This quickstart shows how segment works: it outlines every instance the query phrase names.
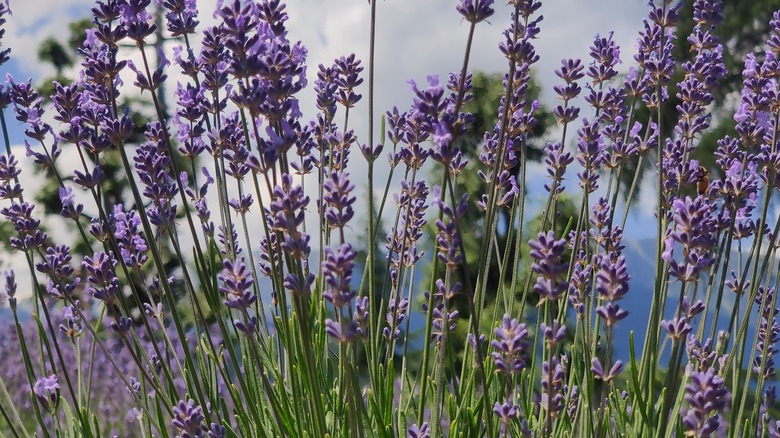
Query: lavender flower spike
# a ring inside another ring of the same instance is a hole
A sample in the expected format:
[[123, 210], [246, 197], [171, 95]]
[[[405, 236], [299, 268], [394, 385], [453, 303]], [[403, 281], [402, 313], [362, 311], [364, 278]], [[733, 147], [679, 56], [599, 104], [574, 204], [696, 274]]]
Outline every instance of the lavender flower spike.
[[250, 273], [244, 262], [243, 257], [233, 262], [225, 259], [223, 271], [218, 276], [218, 280], [222, 283], [219, 287], [220, 292], [226, 295], [224, 303], [228, 307], [239, 310], [244, 310], [251, 306], [257, 299], [252, 289], [252, 281]]

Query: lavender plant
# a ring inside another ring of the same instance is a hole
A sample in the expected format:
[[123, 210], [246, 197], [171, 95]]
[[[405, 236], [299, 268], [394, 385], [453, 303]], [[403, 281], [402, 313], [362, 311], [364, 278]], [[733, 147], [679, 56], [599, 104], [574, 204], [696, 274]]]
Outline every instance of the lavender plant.
[[[0, 304], [9, 306], [13, 318], [0, 329], [0, 431], [10, 436], [104, 436], [257, 437], [620, 436], [780, 436], [775, 403], [779, 226], [775, 191], [780, 188], [780, 10], [770, 18], [770, 38], [746, 60], [735, 115], [736, 135], [720, 138], [710, 172], [693, 156], [712, 119], [714, 93], [725, 83], [724, 46], [713, 33], [724, 17], [719, 0], [694, 0], [690, 59], [680, 63], [673, 57], [680, 4], [650, 1], [632, 68], [620, 74], [621, 50], [610, 34], [595, 37], [587, 60], [564, 59], [555, 74], [563, 81], [553, 89], [562, 102], [550, 111], [559, 127], [548, 131], [543, 164], [529, 163], [529, 151], [542, 109], [529, 90], [538, 56], [533, 45], [543, 32], [539, 0], [511, 0], [509, 17], [496, 17], [492, 0], [460, 0], [456, 7], [469, 29], [462, 69], [443, 81], [432, 75], [424, 85], [410, 81], [413, 104], [375, 118], [373, 101], [375, 60], [346, 55], [315, 71], [316, 115], [305, 120], [298, 96], [307, 85], [307, 49], [288, 32], [286, 7], [278, 0], [224, 1], [213, 11], [199, 11], [191, 0], [98, 0], [92, 10], [95, 27], [85, 33], [79, 79], [69, 86], [56, 83], [49, 103], [29, 83], [8, 76], [0, 88], [5, 153], [0, 156], [0, 214], [13, 229], [8, 243], [27, 263], [4, 271]], [[482, 135], [478, 155], [463, 152], [474, 116], [464, 109], [473, 96], [470, 54], [473, 36], [487, 19], [507, 26], [497, 48], [507, 60], [494, 125]], [[625, 251], [631, 232], [628, 220], [643, 167], [655, 178], [656, 249], [650, 297], [636, 296]], [[77, 231], [73, 236], [49, 235], [20, 170], [20, 158], [9, 142], [10, 114], [25, 133], [26, 158], [57, 177], [62, 218]], [[626, 300], [648, 300], [646, 331], [631, 334], [629, 345], [617, 345], [616, 334], [630, 317]], [[108, 152], [118, 154], [130, 195], [106, 207]], [[140, 128], [120, 105], [122, 96], [150, 93], [157, 117]], [[151, 36], [161, 31], [177, 41], [171, 61], [162, 50], [157, 65], [150, 63]], [[365, 93], [369, 99], [366, 137], [350, 116]], [[528, 190], [538, 184], [549, 195], [538, 213], [529, 211]], [[170, 118], [157, 93], [165, 83], [176, 98]], [[480, 177], [481, 193], [461, 193], [469, 172]], [[371, 0], [370, 47], [375, 46], [374, 20], [383, 5]], [[527, 169], [544, 165], [549, 182], [532, 181]], [[376, 178], [385, 153], [391, 170], [385, 182]], [[8, 3], [0, 2], [0, 28], [12, 16]], [[142, 129], [146, 140], [135, 146], [128, 141], [135, 129]], [[218, 24], [204, 27], [198, 17], [213, 12]], [[29, 269], [30, 285], [16, 282], [20, 269]], [[424, 327], [418, 343], [410, 321], [416, 318]], [[354, 238], [354, 230], [365, 226], [366, 246]], [[366, 169], [366, 190], [351, 176]], [[73, 156], [79, 168], [66, 171], [65, 156]], [[576, 214], [563, 216], [564, 205], [574, 202]], [[168, 251], [179, 261], [172, 272], [167, 263]], [[681, 102], [667, 115], [670, 94]], [[8, 48], [0, 52], [0, 65], [9, 60]], [[463, 243], [477, 235], [478, 246]]]

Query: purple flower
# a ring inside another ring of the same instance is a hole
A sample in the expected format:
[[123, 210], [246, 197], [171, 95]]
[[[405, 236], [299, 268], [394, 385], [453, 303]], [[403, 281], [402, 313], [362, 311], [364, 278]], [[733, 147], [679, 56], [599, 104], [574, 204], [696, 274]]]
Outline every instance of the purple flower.
[[356, 254], [352, 249], [351, 245], [344, 244], [334, 249], [326, 246], [325, 250], [324, 258], [321, 269], [323, 277], [327, 286], [322, 295], [324, 299], [333, 304], [336, 308], [340, 309], [349, 303], [358, 293], [351, 288], [352, 273], [355, 263]]
[[604, 300], [615, 301], [622, 299], [628, 291], [630, 276], [628, 273], [623, 254], [613, 252], [608, 255], [603, 255], [599, 264], [599, 269], [596, 274], [596, 290]]
[[430, 438], [430, 431], [429, 426], [427, 422], [423, 422], [419, 427], [415, 424], [410, 427], [407, 432], [407, 438]]
[[568, 165], [573, 162], [573, 158], [570, 153], [564, 151], [563, 145], [559, 142], [556, 142], [548, 144], [545, 148], [545, 162], [547, 165], [548, 178], [553, 180], [552, 184], [546, 183], [544, 186], [547, 191], [555, 190], [556, 194], [560, 193], [564, 190], [561, 185]]
[[690, 383], [685, 386], [685, 400], [690, 405], [689, 409], [681, 408], [683, 426], [687, 433], [699, 436], [708, 437], [714, 435], [724, 424], [720, 412], [726, 408], [730, 395], [723, 379], [717, 375], [714, 369], [710, 368], [705, 371], [693, 371], [690, 375]]
[[[539, 329], [542, 334], [547, 342], [548, 346], [553, 347], [564, 340], [566, 335], [567, 329], [566, 324], [560, 324], [557, 320], [553, 320], [550, 326], [544, 323], [541, 323]], [[549, 350], [552, 351], [552, 348]]]
[[76, 338], [80, 336], [83, 330], [83, 325], [79, 318], [74, 313], [74, 308], [79, 305], [77, 300], [73, 305], [67, 306], [63, 309], [62, 322], [59, 326], [59, 331], [73, 342]]
[[515, 319], [510, 319], [509, 315], [505, 314], [501, 323], [494, 331], [496, 338], [491, 344], [493, 348], [498, 351], [491, 353], [498, 372], [509, 374], [519, 374], [525, 366], [525, 361], [524, 356], [529, 344], [527, 340], [528, 336], [528, 332], [525, 324], [521, 324]]
[[557, 357], [553, 357], [550, 361], [544, 361], [542, 364], [542, 372], [541, 381], [542, 391], [540, 403], [541, 408], [549, 415], [553, 418], [557, 418], [565, 407], [565, 398], [563, 393], [564, 373], [564, 369]]
[[228, 258], [224, 262], [224, 268], [218, 276], [218, 280], [222, 283], [219, 287], [220, 292], [226, 295], [224, 304], [230, 308], [243, 311], [250, 307], [257, 299], [257, 297], [252, 287], [253, 283], [250, 272], [246, 266], [243, 257], [232, 262]]
[[601, 306], [598, 306], [595, 310], [596, 314], [604, 320], [606, 326], [609, 327], [628, 316], [628, 312], [625, 310], [620, 308], [620, 305], [609, 302]]
[[208, 430], [205, 424], [205, 418], [203, 414], [203, 409], [199, 406], [195, 407], [195, 401], [191, 399], [186, 401], [180, 400], [173, 408], [174, 417], [171, 423], [180, 433], [182, 438], [186, 438], [205, 437]]
[[461, 0], [456, 8], [457, 11], [468, 21], [474, 24], [481, 22], [493, 15], [494, 11], [492, 7], [494, 0]]
[[612, 38], [614, 33], [610, 33], [607, 38], [601, 37], [597, 35], [593, 43], [590, 48], [590, 55], [593, 61], [588, 69], [586, 74], [591, 78], [594, 85], [598, 85], [615, 77], [618, 73], [613, 67], [620, 62], [620, 52], [619, 48]]
[[360, 60], [357, 60], [354, 54], [337, 59], [334, 63], [333, 70], [336, 74], [334, 80], [337, 89], [335, 95], [335, 100], [347, 108], [351, 108], [361, 99], [361, 95], [355, 93], [354, 89], [358, 87], [364, 81], [359, 76], [363, 69], [360, 65]]
[[140, 231], [141, 220], [135, 210], [124, 212], [121, 205], [115, 205], [113, 215], [114, 223], [114, 233], [117, 240], [122, 258], [129, 267], [140, 268], [148, 259], [147, 253], [149, 249]]
[[44, 409], [53, 414], [57, 407], [59, 402], [60, 388], [56, 374], [53, 374], [47, 377], [40, 377], [35, 383], [33, 389], [34, 394]]
[[596, 379], [598, 379], [608, 383], [612, 382], [620, 373], [622, 371], [623, 363], [619, 360], [615, 362], [608, 372], [605, 372], [600, 361], [596, 356], [591, 359], [591, 371]]
[[353, 341], [357, 334], [357, 324], [353, 321], [346, 322], [341, 324], [329, 318], [326, 318], [325, 323], [325, 330], [327, 334], [337, 342], [342, 343], [348, 343]]
[[499, 417], [502, 424], [502, 428], [507, 430], [509, 422], [518, 417], [518, 409], [516, 405], [509, 400], [508, 400], [503, 403], [495, 402], [493, 409], [494, 414]]
[[387, 258], [393, 271], [402, 266], [407, 268], [412, 266], [424, 256], [424, 251], [418, 250], [417, 243], [423, 235], [423, 230], [427, 222], [425, 215], [428, 206], [426, 200], [429, 192], [427, 184], [423, 181], [418, 181], [411, 185], [405, 180], [401, 180], [401, 193], [394, 195], [394, 199], [398, 206], [400, 214], [400, 219], [396, 227], [387, 237], [388, 243], [385, 247], [388, 249]]
[[110, 303], [116, 303], [119, 290], [119, 280], [114, 271], [114, 266], [118, 263], [112, 253], [97, 252], [91, 256], [85, 256], [82, 262], [82, 267], [87, 271], [87, 291], [94, 297], [100, 300]]
[[540, 295], [540, 304], [547, 300], [555, 301], [559, 299], [568, 286], [567, 282], [561, 278], [568, 268], [568, 263], [563, 261], [563, 254], [566, 248], [566, 239], [556, 240], [554, 231], [550, 231], [546, 233], [539, 232], [536, 240], [528, 241], [531, 248], [530, 255], [534, 260], [531, 266], [532, 271], [538, 274], [537, 281], [534, 287], [534, 291]]
[[780, 339], [780, 327], [777, 322], [777, 315], [780, 311], [780, 308], [772, 307], [775, 293], [775, 288], [769, 288], [759, 287], [755, 300], [759, 306], [758, 310], [762, 313], [758, 331], [758, 341], [756, 345], [756, 354], [753, 365], [753, 370], [757, 375], [762, 375], [765, 380], [770, 380], [776, 375], [776, 371], [774, 367], [774, 356], [779, 351], [777, 346]]
[[386, 314], [386, 318], [387, 326], [383, 328], [383, 335], [388, 342], [390, 342], [394, 339], [397, 339], [400, 334], [400, 329], [398, 329], [403, 321], [410, 302], [404, 298], [399, 301], [397, 306], [395, 300], [391, 300], [388, 306], [388, 311]]
[[11, 221], [18, 236], [9, 237], [12, 248], [22, 251], [29, 251], [43, 246], [48, 236], [44, 232], [39, 229], [40, 221], [32, 217], [33, 205], [26, 202], [21, 203], [13, 202], [10, 207], [0, 208], [0, 213], [7, 219]]
[[[5, 2], [0, 1], [0, 39], [1, 41], [6, 30], [1, 27], [6, 23], [5, 15], [10, 15], [11, 11], [7, 1]], [[9, 47], [8, 49], [0, 50], [0, 66], [8, 61], [10, 57], [10, 53], [11, 49]]]
[[352, 194], [355, 186], [350, 182], [348, 173], [334, 171], [329, 173], [323, 184], [323, 202], [325, 210], [324, 214], [330, 228], [334, 228], [342, 230], [346, 226], [348, 221], [355, 215], [352, 207], [356, 199]]
[[196, 0], [165, 0], [161, 3], [168, 12], [166, 14], [167, 27], [172, 36], [176, 37], [194, 33], [199, 23], [197, 19], [198, 13]]
[[[710, 253], [716, 243], [715, 234], [717, 230], [716, 222], [713, 214], [715, 206], [703, 197], [699, 196], [692, 200], [687, 197], [683, 200], [675, 199], [672, 204], [672, 222], [665, 241], [666, 246], [661, 258], [670, 263], [670, 274], [681, 281], [697, 281], [700, 273], [714, 263], [715, 259]], [[674, 257], [675, 244], [680, 244], [684, 256], [682, 261], [678, 262]]]
[[83, 204], [76, 204], [74, 200], [76, 198], [71, 187], [61, 187], [59, 190], [59, 194], [62, 205], [61, 216], [74, 220], [78, 220], [83, 210]]
[[12, 199], [21, 197], [23, 191], [21, 186], [18, 182], [18, 177], [21, 173], [21, 169], [19, 169], [18, 164], [19, 164], [14, 155], [10, 154], [9, 155], [3, 154], [0, 157], [0, 199]]

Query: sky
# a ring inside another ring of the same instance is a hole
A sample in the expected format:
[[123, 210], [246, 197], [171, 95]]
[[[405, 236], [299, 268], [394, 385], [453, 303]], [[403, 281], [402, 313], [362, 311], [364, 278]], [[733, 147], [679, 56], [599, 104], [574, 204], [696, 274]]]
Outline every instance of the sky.
[[[422, 83], [429, 74], [445, 75], [461, 67], [469, 24], [462, 20], [455, 10], [456, 0], [379, 0], [377, 7], [377, 92], [377, 109], [408, 105], [411, 101], [407, 80], [412, 79]], [[646, 0], [545, 0], [539, 12], [545, 17], [541, 25], [541, 33], [536, 45], [541, 59], [536, 68], [538, 78], [546, 92], [543, 98], [551, 100], [551, 87], [558, 81], [553, 73], [562, 58], [586, 57], [593, 37], [614, 32], [616, 41], [623, 47], [624, 58], [629, 61], [634, 49], [636, 37], [647, 8]], [[353, 53], [366, 61], [368, 52], [369, 6], [366, 0], [289, 0], [286, 7], [289, 17], [290, 39], [302, 41], [309, 49], [309, 77], [313, 80], [318, 64], [330, 65], [335, 58]], [[18, 80], [29, 77], [39, 80], [54, 73], [50, 66], [40, 64], [37, 59], [37, 47], [47, 36], [66, 41], [68, 22], [89, 16], [93, 0], [11, 0], [12, 15], [8, 21], [3, 46], [12, 48], [12, 63], [2, 66]], [[491, 72], [504, 71], [506, 64], [497, 46], [509, 21], [508, 7], [500, 0], [496, 4], [496, 14], [477, 28], [471, 64], [473, 69]], [[215, 1], [197, 0], [203, 23], [212, 21]]]
[[[379, 0], [377, 4], [377, 30], [375, 112], [381, 114], [395, 106], [402, 110], [411, 105], [410, 78], [424, 85], [428, 75], [434, 74], [446, 78], [448, 73], [461, 70], [469, 25], [455, 11], [457, 0]], [[544, 0], [539, 13], [545, 17], [540, 26], [541, 32], [535, 44], [540, 60], [533, 69], [543, 91], [542, 100], [547, 106], [555, 103], [552, 87], [560, 81], [554, 73], [563, 58], [582, 58], [587, 65], [588, 49], [595, 36], [614, 32], [614, 38], [621, 48], [621, 57], [625, 63], [617, 67], [625, 72], [631, 64], [638, 32], [648, 8], [646, 0]], [[308, 49], [308, 70], [309, 88], [300, 95], [301, 105], [306, 121], [315, 114], [313, 84], [319, 64], [331, 65], [334, 59], [354, 53], [367, 65], [370, 6], [366, 0], [287, 0], [289, 39], [302, 41]], [[0, 77], [11, 74], [17, 82], [31, 77], [35, 84], [54, 74], [53, 68], [37, 61], [37, 47], [45, 38], [53, 37], [64, 43], [68, 37], [68, 23], [91, 15], [92, 0], [9, 0], [13, 15], [8, 18], [2, 45], [12, 49], [10, 62], [2, 66]], [[497, 46], [509, 21], [509, 8], [503, 0], [497, 0], [495, 16], [477, 26], [470, 64], [471, 71], [502, 72], [506, 70], [506, 62]], [[351, 113], [350, 120], [361, 142], [367, 142], [367, 90], [363, 89], [364, 98]], [[197, 0], [201, 14], [201, 26], [214, 23], [215, 1]], [[11, 126], [11, 142], [20, 148], [23, 141], [22, 128]], [[351, 169], [358, 189], [362, 186], [363, 168]], [[22, 184], [38, 177], [25, 167]], [[531, 177], [542, 177], [543, 169], [531, 169]], [[2, 256], [8, 266], [19, 262]], [[381, 182], [387, 173], [386, 169], [377, 173]], [[13, 115], [8, 112], [5, 118], [13, 124]], [[64, 72], [75, 77], [76, 69]], [[128, 53], [127, 57], [132, 59], [138, 54]], [[374, 127], [379, 130], [378, 116]], [[592, 116], [584, 109], [583, 116]], [[166, 51], [172, 53], [172, 44]]]

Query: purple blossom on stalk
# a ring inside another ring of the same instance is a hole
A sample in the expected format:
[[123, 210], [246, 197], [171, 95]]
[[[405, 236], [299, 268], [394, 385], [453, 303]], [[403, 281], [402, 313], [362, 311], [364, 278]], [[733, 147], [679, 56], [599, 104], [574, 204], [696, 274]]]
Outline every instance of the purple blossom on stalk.
[[556, 301], [561, 297], [563, 292], [567, 289], [568, 284], [562, 277], [568, 268], [568, 263], [563, 261], [563, 254], [566, 248], [566, 239], [556, 240], [554, 231], [550, 231], [546, 233], [539, 232], [536, 240], [528, 241], [531, 248], [530, 255], [534, 261], [531, 266], [532, 271], [538, 274], [537, 280], [533, 290], [540, 295], [539, 305], [548, 300]]
[[442, 279], [436, 279], [436, 290], [431, 297], [430, 292], [425, 291], [423, 302], [421, 306], [423, 312], [428, 312], [429, 307], [428, 303], [432, 303], [432, 311], [433, 317], [431, 335], [431, 339], [441, 346], [446, 334], [454, 330], [457, 326], [455, 321], [460, 313], [456, 310], [445, 312], [445, 300], [448, 304], [454, 296], [461, 291], [461, 284], [456, 282], [452, 287], [447, 287]]
[[251, 274], [246, 266], [243, 257], [234, 261], [227, 259], [224, 262], [224, 268], [217, 277], [220, 282], [219, 291], [227, 296], [224, 303], [227, 307], [238, 310], [243, 311], [250, 307], [258, 299], [252, 288], [252, 282]]
[[61, 245], [47, 248], [45, 257], [43, 262], [36, 263], [36, 269], [48, 276], [47, 292], [59, 299], [70, 299], [74, 298], [76, 288], [80, 282], [79, 278], [72, 280], [69, 279], [74, 273], [73, 268], [69, 265], [72, 258], [70, 254], [70, 248], [65, 245]]
[[[593, 60], [586, 73], [592, 80], [592, 84], [596, 86], [615, 77], [618, 73], [613, 67], [621, 62], [620, 57], [620, 49], [612, 38], [614, 33], [610, 32], [609, 36], [605, 38], [597, 35], [593, 43], [590, 48], [590, 55]], [[591, 89], [591, 96], [595, 90]]]
[[506, 374], [519, 374], [525, 366], [525, 360], [524, 356], [529, 345], [527, 340], [528, 336], [528, 332], [525, 324], [520, 323], [515, 319], [510, 319], [509, 315], [505, 314], [501, 323], [494, 331], [496, 337], [491, 344], [493, 348], [497, 350], [491, 354], [498, 372]]
[[356, 253], [349, 244], [343, 244], [336, 248], [326, 247], [321, 269], [322, 275], [327, 286], [322, 295], [324, 299], [331, 303], [338, 309], [340, 309], [347, 305], [358, 293], [351, 288], [352, 273], [355, 263]]
[[35, 206], [26, 202], [20, 203], [13, 202], [10, 207], [0, 208], [0, 213], [7, 219], [12, 222], [17, 235], [10, 238], [11, 247], [17, 250], [26, 252], [43, 246], [47, 238], [47, 234], [40, 230], [40, 220], [33, 218], [32, 212]]
[[354, 319], [357, 325], [356, 334], [363, 339], [366, 339], [368, 335], [370, 313], [369, 304], [369, 298], [364, 296], [365, 297], [357, 297], [355, 301], [355, 308]]
[[463, 16], [468, 21], [475, 24], [485, 20], [494, 14], [494, 11], [492, 7], [494, 0], [461, 0], [456, 7], [457, 12]]
[[18, 166], [19, 164], [14, 155], [10, 154], [2, 154], [0, 157], [0, 199], [10, 199], [21, 198], [23, 190], [21, 186], [18, 182], [18, 176], [22, 173]]
[[145, 39], [156, 31], [156, 25], [152, 23], [153, 17], [146, 9], [151, 3], [151, 0], [128, 0], [127, 3], [121, 4], [120, 9], [120, 23], [126, 31], [127, 37], [135, 41], [140, 48], [145, 45]]
[[556, 194], [560, 194], [563, 190], [562, 182], [566, 172], [567, 166], [573, 162], [573, 158], [569, 152], [565, 152], [563, 145], [559, 142], [555, 142], [548, 144], [545, 148], [545, 162], [547, 165], [548, 178], [552, 179], [553, 183], [545, 183], [544, 188], [549, 192], [555, 188]]
[[509, 428], [509, 423], [513, 420], [517, 418], [518, 414], [518, 407], [510, 400], [508, 400], [503, 403], [496, 401], [493, 407], [493, 413], [500, 419], [501, 423], [501, 428], [504, 433], [508, 434]]
[[400, 217], [397, 225], [387, 237], [387, 257], [392, 271], [396, 272], [402, 266], [406, 268], [411, 267], [422, 258], [425, 252], [418, 250], [417, 243], [423, 235], [423, 230], [427, 222], [425, 218], [427, 207], [426, 200], [429, 192], [427, 184], [423, 181], [417, 181], [413, 184], [409, 184], [405, 179], [401, 181], [401, 194], [394, 194], [394, 200], [398, 206]]
[[199, 23], [197, 18], [198, 13], [196, 0], [165, 0], [161, 3], [168, 12], [166, 14], [167, 27], [172, 36], [176, 37], [194, 33]]
[[67, 306], [63, 309], [62, 322], [59, 326], [59, 331], [74, 343], [75, 339], [80, 336], [83, 330], [83, 325], [81, 321], [74, 313], [74, 309], [79, 305], [78, 301], [71, 305]]
[[607, 373], [605, 372], [600, 361], [596, 356], [591, 359], [591, 371], [596, 379], [602, 380], [606, 383], [611, 383], [620, 373], [622, 371], [623, 365], [622, 361], [619, 360], [614, 363]]
[[[5, 31], [6, 30], [2, 28], [6, 21], [5, 15], [11, 15], [11, 11], [9, 5], [7, 1], [0, 1], [0, 41], [2, 41]], [[6, 48], [8, 49], [0, 50], [0, 66], [6, 63], [10, 58], [10, 54], [11, 48]]]
[[284, 173], [281, 178], [281, 184], [276, 186], [273, 191], [272, 201], [267, 212], [269, 226], [273, 231], [282, 233], [284, 239], [281, 245], [281, 249], [287, 252], [289, 256], [299, 260], [307, 258], [310, 252], [309, 241], [310, 237], [299, 229], [305, 218], [305, 208], [309, 202], [309, 197], [305, 195], [301, 186], [294, 183], [293, 176]]
[[544, 361], [542, 364], [542, 373], [541, 380], [542, 392], [540, 402], [540, 406], [547, 414], [553, 418], [558, 418], [566, 406], [565, 399], [563, 391], [564, 387], [564, 368], [557, 357], [553, 357], [550, 361]]
[[586, 118], [583, 122], [583, 127], [578, 130], [578, 139], [576, 160], [581, 164], [584, 169], [577, 174], [580, 180], [580, 186], [589, 193], [593, 192], [599, 187], [598, 182], [599, 175], [598, 171], [601, 165], [606, 162], [605, 149], [604, 140], [600, 131], [598, 122], [590, 123]]
[[205, 418], [202, 407], [195, 405], [195, 401], [191, 399], [186, 401], [180, 400], [173, 408], [174, 417], [171, 423], [178, 431], [181, 434], [177, 437], [186, 438], [205, 437], [208, 430], [205, 424]]
[[394, 339], [397, 339], [400, 335], [400, 331], [399, 327], [405, 318], [407, 310], [408, 310], [409, 302], [405, 297], [399, 301], [397, 307], [395, 300], [391, 300], [388, 306], [388, 311], [386, 314], [386, 320], [387, 326], [383, 328], [382, 334], [389, 343]]
[[330, 228], [343, 229], [354, 215], [354, 211], [352, 207], [356, 199], [352, 194], [355, 186], [349, 181], [349, 173], [333, 171], [328, 175], [323, 183], [323, 202], [325, 210], [324, 216], [327, 221]]
[[690, 376], [690, 383], [685, 386], [685, 399], [690, 408], [681, 408], [682, 420], [686, 433], [704, 437], [712, 436], [725, 424], [721, 414], [728, 404], [730, 393], [726, 387], [723, 378], [717, 375], [713, 367], [703, 371], [691, 371]]
[[78, 220], [83, 212], [83, 205], [75, 203], [75, 196], [71, 187], [61, 187], [59, 190], [59, 195], [62, 206], [61, 215], [66, 218], [73, 220]]
[[132, 320], [124, 316], [120, 316], [115, 322], [110, 323], [110, 326], [114, 332], [118, 333], [121, 336], [125, 336], [129, 332], [132, 327]]
[[777, 347], [780, 336], [780, 327], [777, 322], [777, 314], [780, 313], [780, 308], [772, 307], [775, 291], [775, 287], [769, 288], [759, 287], [758, 292], [754, 301], [759, 307], [759, 311], [761, 315], [761, 319], [758, 330], [758, 341], [756, 345], [756, 354], [753, 364], [753, 371], [758, 375], [762, 376], [765, 381], [769, 381], [777, 374], [774, 365], [774, 356], [780, 351]]
[[434, 188], [434, 202], [442, 212], [444, 217], [449, 219], [447, 223], [437, 220], [435, 224], [438, 231], [436, 239], [437, 247], [437, 258], [444, 264], [448, 270], [453, 271], [463, 262], [463, 255], [460, 251], [461, 241], [460, 233], [457, 226], [457, 221], [463, 217], [468, 207], [467, 200], [469, 194], [464, 194], [454, 210], [445, 203], [440, 201], [440, 189], [438, 186]]
[[429, 426], [427, 422], [423, 422], [419, 427], [415, 424], [410, 427], [407, 432], [407, 438], [430, 438], [430, 430]]
[[74, 170], [74, 183], [84, 189], [88, 190], [92, 190], [97, 188], [106, 176], [99, 165], [95, 165], [92, 172], [86, 171], [83, 173], [78, 170]]
[[585, 261], [586, 255], [584, 251], [580, 250], [573, 269], [569, 287], [569, 301], [573, 306], [576, 312], [578, 319], [584, 319], [585, 307], [584, 301], [590, 295], [592, 287], [591, 280], [591, 275], [593, 270], [593, 266]]
[[[32, 86], [30, 80], [22, 83], [16, 83], [9, 74], [7, 78], [10, 88], [10, 98], [14, 105], [13, 109], [17, 120], [26, 125], [25, 134], [26, 136], [39, 142], [43, 141], [48, 134], [53, 132], [51, 126], [43, 120], [44, 111], [43, 106], [44, 100]], [[59, 151], [52, 145], [51, 158], [44, 156], [39, 159], [43, 161], [43, 164], [48, 164], [59, 155]]]
[[[713, 214], [715, 206], [708, 200], [700, 196], [692, 200], [687, 197], [683, 200], [675, 199], [672, 203], [672, 220], [665, 239], [665, 249], [662, 255], [662, 259], [670, 263], [670, 275], [683, 282], [692, 281], [697, 281], [700, 273], [714, 263], [715, 259], [711, 254], [712, 249], [716, 243], [715, 235], [717, 227]], [[682, 247], [683, 261], [675, 261], [674, 254], [676, 243]]]
[[147, 253], [149, 249], [145, 240], [140, 232], [141, 220], [135, 210], [124, 212], [120, 203], [114, 207], [113, 219], [114, 221], [114, 234], [119, 246], [121, 256], [127, 266], [133, 268], [140, 268], [148, 259]]
[[114, 266], [118, 263], [112, 253], [97, 252], [91, 256], [85, 256], [82, 262], [82, 267], [87, 271], [87, 292], [92, 296], [102, 301], [112, 304], [116, 303], [119, 290], [119, 280], [114, 271]]
[[335, 94], [335, 100], [347, 108], [352, 108], [363, 97], [353, 91], [364, 81], [359, 76], [363, 69], [360, 65], [360, 60], [357, 60], [353, 53], [347, 57], [342, 57], [334, 61], [333, 69], [336, 74], [334, 82], [337, 86], [337, 90]]
[[53, 414], [59, 403], [60, 388], [56, 374], [51, 374], [50, 376], [39, 378], [35, 383], [32, 391], [44, 409]]
[[601, 261], [598, 265], [599, 269], [596, 274], [596, 284], [595, 288], [602, 299], [610, 301], [617, 301], [622, 299], [628, 291], [629, 287], [630, 276], [627, 269], [624, 256], [617, 252], [613, 252], [606, 255], [601, 255]]
[[353, 341], [357, 334], [357, 325], [354, 321], [350, 321], [342, 323], [337, 322], [329, 318], [326, 318], [325, 323], [325, 330], [327, 334], [337, 342], [342, 343], [349, 343]]
[[620, 320], [625, 319], [628, 315], [628, 311], [621, 309], [619, 305], [611, 302], [605, 304], [596, 308], [595, 313], [605, 321], [605, 325], [609, 327], [613, 325]]
[[3, 271], [3, 288], [6, 295], [8, 299], [9, 305], [12, 309], [16, 309], [17, 300], [15, 296], [17, 288], [17, 285], [15, 279], [15, 274], [13, 270]]
[[567, 328], [565, 324], [560, 324], [557, 319], [554, 319], [549, 327], [546, 323], [541, 323], [539, 329], [545, 340], [549, 348], [549, 351], [553, 351], [553, 347], [561, 342], [565, 339]]

